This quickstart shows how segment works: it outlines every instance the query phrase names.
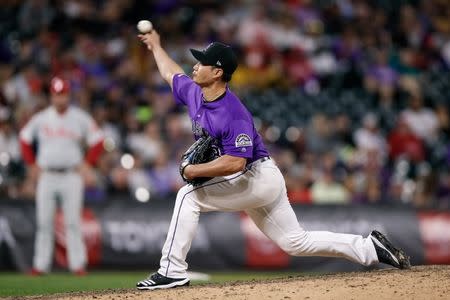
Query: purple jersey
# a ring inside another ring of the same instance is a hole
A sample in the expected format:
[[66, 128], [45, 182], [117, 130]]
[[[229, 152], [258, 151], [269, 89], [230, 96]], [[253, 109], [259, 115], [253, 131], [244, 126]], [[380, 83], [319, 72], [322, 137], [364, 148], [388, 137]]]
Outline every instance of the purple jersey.
[[173, 92], [175, 100], [178, 104], [187, 105], [190, 118], [191, 118], [193, 131], [196, 139], [201, 135], [202, 129], [207, 131], [210, 135], [217, 139], [219, 148], [222, 154], [246, 158], [248, 163], [269, 155], [267, 150], [254, 126], [252, 117], [250, 113], [241, 102], [234, 93], [227, 88], [225, 94], [215, 101], [208, 102], [203, 99], [202, 90], [191, 78], [184, 74], [178, 74], [173, 77]]

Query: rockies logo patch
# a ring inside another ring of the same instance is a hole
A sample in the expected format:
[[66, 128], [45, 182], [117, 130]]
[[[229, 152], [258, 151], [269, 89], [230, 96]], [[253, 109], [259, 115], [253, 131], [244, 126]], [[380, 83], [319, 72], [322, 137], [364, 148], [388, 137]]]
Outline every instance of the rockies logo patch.
[[245, 147], [252, 146], [252, 141], [248, 135], [243, 133], [238, 135], [235, 141], [235, 146], [238, 147]]

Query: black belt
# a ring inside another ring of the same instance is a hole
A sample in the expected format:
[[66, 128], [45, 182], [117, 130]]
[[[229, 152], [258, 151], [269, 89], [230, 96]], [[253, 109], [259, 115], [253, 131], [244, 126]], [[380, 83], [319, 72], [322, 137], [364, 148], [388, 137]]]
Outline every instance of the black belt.
[[271, 160], [271, 157], [267, 156], [265, 157], [263, 157], [256, 160], [248, 164], [247, 167], [249, 167], [254, 164], [257, 163], [261, 163], [268, 160]]
[[253, 165], [257, 163], [261, 163], [266, 161], [267, 160], [271, 159], [270, 156], [265, 156], [263, 157], [256, 159], [258, 160], [253, 161], [247, 165], [245, 167], [246, 170], [250, 170]]
[[55, 168], [57, 167], [50, 167], [48, 168], [44, 168], [44, 171], [48, 172], [61, 173], [65, 173], [70, 172], [75, 170], [75, 168], [73, 167]]
[[265, 157], [259, 158], [259, 159], [254, 162], [263, 162], [267, 160], [271, 160], [271, 157], [267, 156]]

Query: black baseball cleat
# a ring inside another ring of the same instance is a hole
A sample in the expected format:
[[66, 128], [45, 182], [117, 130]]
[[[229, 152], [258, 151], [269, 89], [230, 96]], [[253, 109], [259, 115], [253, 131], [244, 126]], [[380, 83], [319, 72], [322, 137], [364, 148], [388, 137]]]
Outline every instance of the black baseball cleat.
[[158, 273], [155, 273], [151, 275], [146, 279], [138, 282], [136, 285], [139, 290], [145, 290], [166, 289], [173, 288], [183, 286], [188, 286], [190, 282], [189, 278], [176, 279], [163, 276]]
[[397, 268], [402, 269], [410, 269], [411, 267], [409, 257], [404, 252], [404, 251], [398, 248], [394, 247], [388, 239], [381, 233], [375, 230], [373, 230], [370, 235], [370, 237], [375, 247], [379, 262], [391, 265]]

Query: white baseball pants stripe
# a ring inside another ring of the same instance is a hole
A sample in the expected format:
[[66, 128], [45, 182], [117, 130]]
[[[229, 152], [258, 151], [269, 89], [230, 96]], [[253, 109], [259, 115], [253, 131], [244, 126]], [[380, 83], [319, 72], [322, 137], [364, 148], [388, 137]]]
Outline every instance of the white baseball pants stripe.
[[316, 256], [341, 257], [366, 266], [378, 262], [374, 246], [370, 238], [365, 238], [358, 235], [333, 233], [325, 231], [306, 231], [299, 224], [287, 197], [284, 179], [281, 173], [271, 159], [263, 162], [256, 161], [245, 171], [228, 176], [215, 178], [199, 187], [188, 185], [181, 188], [178, 193], [166, 241], [162, 250], [159, 273], [165, 276], [173, 278], [187, 278], [187, 264], [185, 260], [195, 234], [201, 212], [216, 211], [245, 211], [252, 219], [261, 231], [287, 253], [294, 256]]

